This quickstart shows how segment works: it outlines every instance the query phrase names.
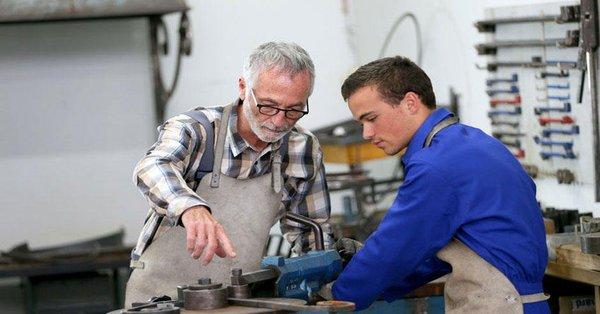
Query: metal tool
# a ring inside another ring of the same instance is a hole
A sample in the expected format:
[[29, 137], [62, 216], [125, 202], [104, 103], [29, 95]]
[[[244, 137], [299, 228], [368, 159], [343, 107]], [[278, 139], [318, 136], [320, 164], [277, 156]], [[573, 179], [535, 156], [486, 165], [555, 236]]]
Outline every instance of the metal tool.
[[570, 86], [569, 82], [566, 82], [566, 83], [562, 85], [558, 84], [549, 84], [545, 87], [548, 89], [569, 89], [570, 87]]
[[559, 184], [570, 184], [574, 182], [575, 181], [575, 177], [573, 172], [567, 169], [560, 169], [556, 171], [555, 175]]
[[570, 116], [564, 116], [560, 118], [538, 117], [539, 125], [544, 126], [550, 123], [570, 124], [574, 124], [574, 119]]
[[541, 151], [540, 154], [541, 158], [545, 160], [556, 157], [566, 159], [575, 159], [576, 157], [576, 155], [572, 152], [571, 151], [562, 153], [556, 152], [549, 152]]
[[228, 305], [228, 289], [220, 283], [211, 283], [211, 278], [201, 278], [198, 285], [190, 285], [185, 289], [183, 291], [183, 302], [185, 310], [206, 310], [222, 308]]
[[547, 139], [543, 139], [537, 136], [533, 136], [534, 140], [536, 144], [538, 144], [542, 146], [561, 146], [566, 150], [570, 150], [573, 148], [573, 144], [575, 144], [571, 141], [554, 141]]
[[486, 90], [486, 92], [489, 96], [493, 96], [497, 94], [515, 94], [519, 93], [519, 89], [517, 86], [513, 85], [509, 87], [511, 88], [505, 89], [490, 89]]
[[133, 307], [129, 309], [122, 309], [109, 312], [108, 314], [134, 314], [138, 313], [151, 314], [180, 314], [180, 307], [176, 306], [173, 301], [162, 301], [158, 302], [152, 302], [137, 306], [138, 307]]
[[550, 77], [560, 78], [564, 78], [569, 77], [569, 72], [566, 70], [562, 70], [558, 72], [549, 72], [543, 71], [536, 75], [535, 77], [539, 79], [544, 79]]
[[496, 132], [492, 132], [492, 136], [496, 138], [513, 137], [521, 137], [526, 135], [525, 133], [517, 132], [508, 132], [494, 131]]
[[569, 102], [565, 102], [562, 107], [535, 107], [533, 112], [537, 115], [539, 115], [546, 112], [570, 112], [571, 110], [571, 105]]
[[343, 301], [321, 301], [316, 304], [311, 306], [309, 305], [302, 304], [303, 300], [293, 299], [271, 299], [259, 298], [245, 299], [229, 298], [230, 302], [235, 305], [245, 306], [259, 308], [267, 308], [277, 310], [300, 312], [306, 311], [315, 312], [340, 312], [353, 311], [355, 307], [354, 303]]
[[532, 40], [511, 40], [487, 42], [475, 45], [478, 55], [496, 55], [498, 48], [509, 48], [532, 47], [542, 47], [553, 46], [562, 48], [567, 47], [577, 47], [579, 39], [579, 33], [577, 29], [575, 32], [570, 33], [568, 32], [566, 37], [562, 38], [539, 40], [534, 39]]
[[525, 171], [530, 177], [534, 178], [534, 179], [538, 177], [539, 172], [539, 168], [535, 165], [529, 164], [522, 164], [523, 167]]
[[550, 95], [545, 99], [550, 100], [567, 101], [571, 99], [570, 95], [564, 96], [554, 95]]
[[494, 107], [498, 105], [520, 105], [521, 103], [521, 99], [520, 95], [516, 95], [514, 98], [510, 99], [491, 99], [490, 102], [490, 106]]
[[484, 66], [476, 65], [477, 68], [486, 70], [490, 72], [494, 72], [498, 70], [498, 68], [515, 68], [513, 67], [522, 68], [538, 68], [555, 67], [561, 69], [577, 69], [578, 63], [573, 61], [559, 60], [549, 60], [545, 62], [539, 61], [529, 61], [501, 62], [492, 62], [488, 63]]
[[496, 126], [503, 126], [501, 125], [509, 126], [513, 128], [518, 128], [520, 124], [518, 121], [514, 122], [508, 121], [504, 121], [492, 120], [491, 123], [491, 125]]
[[507, 24], [526, 23], [545, 22], [566, 23], [577, 22], [579, 19], [579, 6], [575, 5], [576, 6], [561, 6], [559, 15], [544, 15], [525, 17], [506, 18], [482, 20], [483, 21], [478, 21], [474, 24], [479, 32], [495, 32], [496, 25]]
[[515, 148], [520, 149], [521, 149], [521, 141], [517, 139], [512, 141], [508, 141], [502, 138], [499, 138], [500, 141], [506, 146]]
[[514, 73], [508, 78], [500, 78], [488, 79], [486, 80], [486, 84], [487, 86], [491, 86], [498, 83], [514, 83], [518, 82], [518, 75], [515, 73]]
[[573, 125], [570, 129], [554, 129], [550, 128], [542, 130], [542, 136], [544, 137], [548, 137], [554, 134], [572, 135], [579, 134], [579, 128], [577, 125]]
[[515, 110], [496, 110], [498, 109], [490, 110], [488, 113], [488, 117], [492, 118], [492, 117], [500, 115], [520, 115], [522, 112], [520, 107], [517, 106], [513, 109]]

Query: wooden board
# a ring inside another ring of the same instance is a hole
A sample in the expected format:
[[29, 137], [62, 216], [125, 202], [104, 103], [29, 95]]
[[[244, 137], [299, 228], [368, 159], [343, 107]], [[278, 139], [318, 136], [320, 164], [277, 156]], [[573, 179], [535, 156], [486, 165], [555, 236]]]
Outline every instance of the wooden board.
[[567, 244], [559, 246], [556, 250], [557, 258], [557, 263], [560, 264], [567, 265], [583, 269], [590, 270], [600, 271], [600, 256], [595, 254], [588, 254], [582, 253], [579, 244]]

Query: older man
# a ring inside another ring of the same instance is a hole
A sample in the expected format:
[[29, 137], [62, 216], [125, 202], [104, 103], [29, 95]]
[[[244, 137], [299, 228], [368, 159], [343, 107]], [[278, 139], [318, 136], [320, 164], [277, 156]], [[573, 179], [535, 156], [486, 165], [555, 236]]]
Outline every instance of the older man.
[[380, 296], [391, 302], [425, 283], [450, 272], [445, 285], [445, 307], [447, 313], [549, 313], [546, 297], [542, 291], [542, 280], [547, 261], [544, 227], [539, 206], [536, 201], [534, 183], [511, 153], [497, 140], [475, 128], [460, 124], [453, 114], [442, 108], [436, 109], [435, 97], [430, 80], [423, 70], [409, 60], [399, 56], [374, 61], [361, 67], [347, 78], [342, 87], [342, 94], [355, 118], [363, 125], [363, 136], [388, 154], [393, 155], [406, 148], [402, 161], [405, 171], [405, 178], [393, 204], [377, 229], [367, 240], [363, 248], [353, 258], [333, 286], [334, 298], [356, 302], [357, 309], [365, 308]]
[[[304, 48], [292, 43], [270, 42], [261, 45], [248, 56], [238, 83], [239, 98], [227, 106], [196, 109], [169, 119], [159, 129], [159, 138], [135, 168], [133, 179], [151, 207], [137, 245], [132, 253], [131, 265], [134, 269], [127, 286], [126, 305], [158, 295], [176, 296], [176, 285], [195, 283], [199, 277], [210, 277], [215, 281], [228, 282], [231, 267], [239, 267], [248, 272], [258, 269], [270, 228], [287, 211], [307, 216], [323, 225], [327, 247], [331, 246], [331, 227], [327, 224], [330, 208], [322, 161], [322, 152], [315, 136], [295, 123], [309, 112], [308, 98], [312, 92], [314, 80], [314, 64]], [[282, 230], [297, 251], [309, 250], [309, 230], [284, 219], [281, 223]], [[222, 258], [213, 260], [215, 254]]]

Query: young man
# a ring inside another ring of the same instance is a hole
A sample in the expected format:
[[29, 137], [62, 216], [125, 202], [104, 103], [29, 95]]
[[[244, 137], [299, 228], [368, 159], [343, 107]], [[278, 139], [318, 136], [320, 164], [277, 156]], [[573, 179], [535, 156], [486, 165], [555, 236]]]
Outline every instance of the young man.
[[[260, 46], [247, 57], [242, 76], [238, 80], [239, 98], [226, 107], [198, 108], [170, 119], [161, 126], [158, 140], [134, 169], [134, 181], [151, 206], [150, 211], [136, 247], [132, 253], [132, 273], [126, 290], [126, 305], [164, 294], [175, 298], [177, 285], [194, 284], [199, 277], [210, 277], [215, 282], [229, 282], [231, 267], [240, 268], [244, 271], [258, 270], [271, 226], [288, 211], [307, 216], [322, 224], [326, 248], [331, 246], [331, 229], [327, 222], [331, 210], [325, 180], [321, 149], [315, 136], [295, 123], [308, 112], [308, 98], [312, 92], [314, 80], [314, 67], [311, 59], [304, 49], [293, 43], [269, 42]], [[308, 251], [310, 231], [294, 223], [282, 220], [282, 230], [298, 251]], [[224, 259], [212, 260], [215, 254]]]
[[500, 142], [477, 129], [459, 123], [448, 110], [436, 108], [435, 98], [429, 77], [410, 60], [399, 56], [377, 60], [361, 67], [347, 78], [342, 87], [342, 95], [353, 115], [363, 126], [363, 136], [391, 156], [406, 148], [402, 161], [405, 171], [405, 179], [392, 206], [377, 229], [367, 240], [363, 248], [353, 258], [333, 286], [333, 296], [337, 299], [355, 302], [358, 309], [366, 308], [380, 296], [391, 302], [414, 289], [445, 274], [451, 273], [445, 284], [445, 306], [448, 313], [549, 313], [546, 298], [542, 290], [542, 280], [547, 262], [544, 228], [540, 210], [535, 197], [535, 186], [520, 164]]

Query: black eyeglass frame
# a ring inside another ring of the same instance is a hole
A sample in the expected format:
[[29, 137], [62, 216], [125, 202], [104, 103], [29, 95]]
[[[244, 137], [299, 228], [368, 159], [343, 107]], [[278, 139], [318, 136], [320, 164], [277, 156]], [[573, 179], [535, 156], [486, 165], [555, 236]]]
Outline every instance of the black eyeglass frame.
[[[257, 101], [257, 107], [259, 108], [259, 112], [262, 114], [269, 116], [273, 116], [277, 115], [280, 111], [283, 111], [286, 118], [291, 119], [299, 119], [303, 117], [305, 115], [309, 113], [309, 105], [307, 100], [306, 108], [307, 108], [304, 112], [303, 110], [289, 109], [284, 109], [273, 106], [260, 104]], [[288, 112], [296, 113], [301, 114], [300, 116], [296, 117], [292, 117], [288, 115]], [[275, 110], [273, 113], [263, 112], [262, 108], [266, 108]]]
[[[309, 103], [307, 98], [306, 109], [307, 110], [285, 109], [279, 108], [274, 106], [268, 105], [259, 104], [257, 99], [252, 88], [250, 90], [253, 98], [258, 108], [260, 113], [269, 116], [273, 116], [277, 115], [280, 111], [283, 111], [286, 118], [294, 120], [300, 119], [301, 118], [305, 115], [309, 113]], [[287, 112], [292, 112], [299, 113], [303, 114], [297, 117], [290, 117]], [[275, 111], [271, 113], [263, 112], [263, 108], [273, 109]]]

